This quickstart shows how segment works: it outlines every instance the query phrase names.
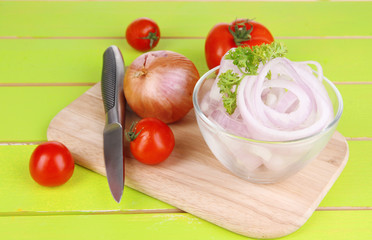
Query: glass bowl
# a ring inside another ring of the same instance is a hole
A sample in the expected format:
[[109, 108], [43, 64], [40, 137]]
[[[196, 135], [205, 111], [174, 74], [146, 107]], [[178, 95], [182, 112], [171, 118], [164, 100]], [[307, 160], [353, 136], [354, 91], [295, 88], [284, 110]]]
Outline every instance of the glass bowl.
[[208, 93], [216, 77], [216, 72], [219, 68], [219, 66], [205, 73], [199, 80], [196, 85], [193, 92], [193, 100], [194, 108], [198, 125], [204, 139], [214, 156], [229, 170], [234, 174], [249, 181], [257, 183], [274, 183], [283, 180], [296, 173], [303, 168], [314, 159], [323, 150], [335, 131], [343, 110], [343, 101], [340, 93], [333, 83], [324, 77], [323, 85], [325, 86], [332, 103], [334, 111], [334, 118], [328, 126], [318, 133], [305, 138], [288, 141], [277, 141], [273, 142], [269, 141], [260, 141], [237, 136], [224, 130], [224, 129], [210, 120], [202, 111], [200, 105], [204, 95]]

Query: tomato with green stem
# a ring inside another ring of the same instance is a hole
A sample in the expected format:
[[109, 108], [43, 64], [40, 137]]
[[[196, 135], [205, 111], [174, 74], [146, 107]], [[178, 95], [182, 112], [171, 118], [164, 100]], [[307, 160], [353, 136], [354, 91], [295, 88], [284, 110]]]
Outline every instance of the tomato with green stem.
[[135, 159], [145, 164], [154, 165], [164, 161], [169, 157], [172, 152], [175, 145], [175, 140], [174, 135], [172, 131], [169, 126], [160, 120], [155, 118], [143, 118], [137, 124], [133, 123], [128, 132], [126, 132], [127, 139], [130, 141], [130, 150]]
[[160, 38], [160, 30], [156, 22], [148, 18], [143, 17], [137, 19], [130, 23], [126, 30], [126, 39], [130, 46], [134, 48], [139, 51], [147, 51], [157, 46]]
[[208, 67], [211, 69], [219, 65], [222, 58], [226, 52], [233, 48], [240, 46], [252, 46], [264, 44], [269, 44], [275, 40], [269, 30], [263, 25], [257, 22], [247, 19], [238, 19], [229, 24], [227, 23], [219, 23], [214, 26], [208, 34], [206, 39], [205, 46], [205, 54]]

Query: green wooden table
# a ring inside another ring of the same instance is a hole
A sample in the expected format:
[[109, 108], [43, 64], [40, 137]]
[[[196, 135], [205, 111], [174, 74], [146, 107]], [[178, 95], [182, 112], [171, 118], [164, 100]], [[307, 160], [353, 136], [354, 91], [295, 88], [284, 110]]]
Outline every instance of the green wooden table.
[[154, 19], [161, 28], [162, 38], [155, 50], [166, 49], [181, 53], [193, 61], [202, 75], [207, 70], [204, 54], [204, 40], [210, 28], [218, 22], [230, 22], [238, 17], [253, 17], [268, 27], [276, 39], [285, 43], [289, 49], [288, 59], [297, 60], [316, 60], [322, 64], [326, 76], [336, 84], [344, 98], [344, 113], [338, 129], [347, 139], [350, 149], [349, 162], [339, 178], [307, 223], [297, 231], [283, 239], [372, 239], [372, 126], [371, 121], [372, 77], [372, 2], [337, 2], [321, 1], [301, 2], [212, 2], [204, 1], [182, 2], [128, 2], [58, 1], [46, 2], [28, 1], [24, 2], [0, 1], [0, 179], [0, 239], [219, 239], [243, 239], [247, 238], [225, 230], [130, 188], [125, 187], [125, 199], [118, 205], [111, 197], [105, 177], [78, 166], [69, 182], [60, 187], [50, 188], [43, 187], [34, 182], [29, 175], [28, 162], [33, 149], [40, 143], [46, 141], [46, 132], [50, 121], [58, 112], [100, 80], [103, 51], [110, 45], [115, 44], [121, 49], [127, 65], [141, 54], [130, 47], [124, 37], [126, 26], [134, 19], [145, 16]]

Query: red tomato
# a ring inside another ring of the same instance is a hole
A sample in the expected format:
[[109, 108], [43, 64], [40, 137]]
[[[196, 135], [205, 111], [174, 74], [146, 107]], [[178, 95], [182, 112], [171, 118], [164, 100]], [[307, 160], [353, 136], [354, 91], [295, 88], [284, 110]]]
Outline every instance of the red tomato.
[[50, 141], [43, 143], [36, 147], [31, 156], [29, 165], [30, 173], [32, 177], [35, 181], [41, 185], [46, 186], [56, 186], [61, 185], [68, 181], [71, 177], [73, 173], [74, 169], [74, 161], [68, 149], [62, 143]]
[[141, 162], [147, 164], [152, 165], [157, 164], [167, 159], [173, 150], [175, 143], [175, 139], [172, 131], [167, 124], [155, 118], [144, 118], [135, 125], [131, 127], [131, 130], [126, 134], [130, 140], [130, 148], [131, 152], [136, 159]]
[[223, 23], [216, 24], [211, 30], [208, 35], [206, 39], [205, 46], [205, 54], [208, 67], [211, 69], [219, 65], [222, 58], [226, 52], [232, 48], [239, 46], [251, 46], [260, 45], [264, 43], [268, 44], [274, 41], [273, 37], [268, 29], [260, 23], [245, 19], [239, 19], [232, 22], [231, 24]]
[[141, 51], [145, 51], [149, 50], [153, 48], [158, 44], [160, 37], [160, 31], [158, 25], [152, 20], [148, 18], [138, 18], [129, 25], [126, 30], [126, 38], [128, 42], [131, 46], [137, 50]]

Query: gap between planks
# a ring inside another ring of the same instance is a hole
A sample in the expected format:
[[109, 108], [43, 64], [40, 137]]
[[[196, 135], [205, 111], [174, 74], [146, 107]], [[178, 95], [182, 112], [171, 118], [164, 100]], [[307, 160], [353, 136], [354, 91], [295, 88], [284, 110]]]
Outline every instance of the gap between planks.
[[[259, 1], [268, 2], [320, 2], [325, 0], [261, 0]], [[168, 2], [174, 1], [197, 2], [205, 2], [218, 1], [216, 2], [223, 1], [227, 1], [225, 0], [163, 0], [161, 1]], [[53, 2], [57, 1], [72, 2], [70, 1], [77, 2], [88, 2], [93, 0], [43, 0], [41, 1], [48, 2]], [[120, 2], [130, 2], [134, 0], [94, 0], [97, 2], [105, 2], [109, 1]], [[334, 2], [351, 2], [356, 0], [329, 0], [327, 1]], [[258, 1], [256, 0], [230, 0], [228, 1], [235, 2], [239, 2], [246, 1], [251, 2]], [[150, 1], [154, 2], [159, 0], [135, 0], [141, 2], [146, 1]], [[11, 0], [16, 2], [19, 1], [36, 1], [34, 0]], [[363, 2], [368, 2], [372, 0], [370, 0], [357, 0]]]
[[[32, 39], [36, 40], [41, 39], [64, 39], [68, 40], [85, 39], [125, 39], [125, 37], [123, 36], [0, 36], [0, 39]], [[274, 38], [279, 39], [372, 39], [372, 36], [277, 36]], [[205, 39], [205, 37], [201, 36], [188, 37], [186, 36], [163, 36], [162, 39]]]
[[96, 84], [96, 82], [71, 82], [73, 83], [69, 82], [63, 83], [65, 82], [55, 83], [15, 83], [9, 82], [11, 83], [0, 83], [0, 87], [47, 87], [62, 86], [60, 87], [67, 86], [69, 87], [74, 86], [92, 86]]
[[[72, 82], [46, 83], [15, 83], [9, 82], [11, 83], [0, 83], [0, 87], [57, 87], [62, 86], [60, 87], [85, 86], [93, 86], [97, 83], [95, 82]], [[332, 82], [336, 85], [371, 85], [372, 81], [368, 81], [364, 82], [359, 81], [357, 82]]]
[[93, 210], [92, 211], [86, 210], [64, 211], [25, 211], [21, 210], [14, 212], [2, 212], [0, 213], [0, 217], [17, 216], [44, 216], [67, 215], [106, 215], [129, 214], [170, 214], [185, 213], [185, 212], [179, 209], [143, 209], [137, 210]]
[[[43, 140], [45, 141], [32, 141], [22, 142], [14, 141], [10, 141], [4, 142], [6, 141], [0, 141], [0, 146], [22, 146], [31, 145], [35, 145], [35, 146], [45, 142], [48, 140]], [[372, 137], [345, 137], [347, 141], [372, 141]]]
[[[38, 145], [44, 142], [46, 142], [46, 140], [44, 141], [23, 141], [25, 142], [17, 141], [0, 141], [0, 146], [15, 146], [32, 145]], [[372, 137], [346, 137], [346, 140], [349, 141], [372, 141]]]
[[[322, 1], [320, 0], [262, 0], [260, 1], [264, 1], [285, 2], [313, 2]], [[196, 2], [208, 2], [213, 1], [211, 0], [161, 0], [166, 2], [177, 1]], [[96, 0], [94, 1], [101, 2], [111, 1], [118, 2], [129, 2], [134, 0]], [[68, 2], [72, 1], [77, 2], [83, 2], [92, 1], [90, 0], [63, 0], [64, 2]], [[256, 0], [228, 0], [232, 2], [251, 1], [258, 1]], [[159, 0], [135, 0], [140, 2], [143, 1], [153, 1], [151, 2], [158, 1]], [[11, 0], [16, 2], [19, 1], [36, 1], [34, 0]], [[41, 0], [44, 1], [51, 2], [58, 1], [62, 1], [60, 0]], [[329, 0], [332, 1], [351, 1], [349, 0]], [[225, 1], [227, 0], [212, 0], [214, 1]], [[368, 0], [363, 0], [366, 1], [370, 1]]]
[[[41, 216], [76, 215], [106, 215], [129, 214], [183, 214], [188, 212], [178, 209], [143, 209], [139, 210], [103, 210], [83, 211], [85, 210], [77, 211], [24, 211], [20, 210], [15, 212], [4, 212], [0, 213], [0, 217], [7, 217], [12, 216], [10, 217], [23, 216]], [[319, 207], [314, 211], [368, 211], [372, 210], [372, 207]]]

